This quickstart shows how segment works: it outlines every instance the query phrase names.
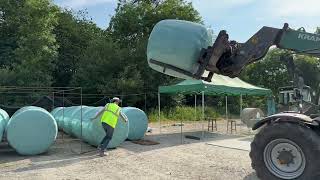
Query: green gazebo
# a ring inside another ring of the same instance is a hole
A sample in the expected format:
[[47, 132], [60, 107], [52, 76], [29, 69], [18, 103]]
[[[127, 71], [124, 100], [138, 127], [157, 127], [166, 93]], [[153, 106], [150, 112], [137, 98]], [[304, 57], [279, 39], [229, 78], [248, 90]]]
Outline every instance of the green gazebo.
[[158, 97], [159, 117], [159, 121], [161, 125], [160, 110], [161, 112], [160, 95], [163, 94], [176, 94], [195, 95], [195, 105], [196, 103], [196, 96], [201, 94], [202, 98], [202, 117], [204, 120], [204, 99], [206, 95], [213, 96], [226, 96], [226, 118], [228, 117], [227, 110], [227, 96], [240, 96], [240, 113], [242, 110], [242, 96], [244, 95], [259, 96], [263, 96], [272, 97], [272, 90], [255, 86], [245, 82], [238, 78], [232, 78], [225, 76], [214, 74], [213, 78], [212, 78], [211, 82], [207, 82], [202, 80], [185, 80], [177, 84], [166, 86], [160, 86], [158, 90]]

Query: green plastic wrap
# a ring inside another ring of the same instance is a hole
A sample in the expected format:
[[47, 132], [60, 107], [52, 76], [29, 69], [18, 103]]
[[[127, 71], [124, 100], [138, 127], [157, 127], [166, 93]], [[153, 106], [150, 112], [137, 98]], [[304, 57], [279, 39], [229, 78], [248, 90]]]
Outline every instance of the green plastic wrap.
[[6, 131], [7, 139], [9, 143], [19, 154], [24, 155], [35, 155], [40, 154], [46, 152], [49, 148], [54, 142], [57, 136], [57, 125], [52, 115], [44, 109], [39, 107], [30, 106], [19, 109], [16, 113], [15, 111], [14, 115], [10, 119], [7, 124]]
[[[62, 107], [57, 107], [59, 108], [55, 108], [51, 113], [54, 118], [56, 114], [63, 113], [64, 108]], [[62, 122], [60, 121], [56, 121], [58, 128], [59, 130], [61, 126], [61, 124], [57, 124]]]
[[147, 116], [144, 111], [141, 110], [137, 108], [132, 107], [128, 107], [124, 109], [124, 113], [127, 117], [129, 122], [129, 128], [128, 139], [131, 140], [138, 140], [143, 138], [147, 130], [148, 126], [148, 120]]
[[195, 23], [186, 21], [178, 20], [162, 20], [155, 25], [150, 35], [147, 48], [147, 57], [149, 66], [153, 69], [162, 73], [172, 76], [185, 79], [190, 79], [191, 77], [185, 75], [179, 72], [166, 68], [164, 68], [149, 61], [152, 59], [179, 68], [193, 74], [196, 73], [199, 67], [197, 61], [200, 55], [201, 48], [206, 48], [213, 45], [213, 36], [211, 32], [207, 28], [202, 25]]
[[65, 108], [63, 112], [62, 113], [61, 125], [61, 129], [68, 134], [70, 134], [71, 130], [69, 127], [69, 122], [71, 121], [71, 117], [70, 113], [72, 113], [74, 111], [75, 107], [68, 107], [70, 108]]
[[[94, 107], [82, 106], [82, 111], [80, 106], [75, 106], [71, 107], [61, 108], [57, 109], [57, 108], [52, 111], [52, 114], [55, 118], [60, 129], [69, 134], [76, 137], [81, 139], [86, 142], [94, 146], [98, 146], [104, 137], [105, 136], [105, 132], [102, 127], [100, 119], [102, 117], [100, 116], [97, 118], [92, 120], [93, 116], [94, 118], [98, 112], [102, 110], [103, 107]], [[114, 148], [118, 146], [127, 139], [128, 135], [128, 123], [125, 123], [120, 117], [116, 126], [112, 139], [109, 144], [107, 148]], [[122, 108], [122, 110], [124, 113], [126, 108]], [[82, 115], [82, 126], [81, 123], [81, 113]], [[80, 134], [82, 129], [82, 135]]]
[[7, 112], [2, 109], [0, 109], [0, 142], [2, 141], [3, 137], [7, 124], [8, 120], [9, 120], [9, 116]]

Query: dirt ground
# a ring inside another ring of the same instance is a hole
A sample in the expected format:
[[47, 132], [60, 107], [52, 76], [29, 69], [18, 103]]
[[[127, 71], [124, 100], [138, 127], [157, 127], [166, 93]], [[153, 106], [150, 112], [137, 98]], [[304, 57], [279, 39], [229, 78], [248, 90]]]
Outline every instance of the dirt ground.
[[[161, 134], [159, 134], [160, 129], [157, 123], [149, 124], [153, 128], [153, 132], [146, 135], [145, 139], [161, 143], [157, 145], [143, 145], [135, 144], [129, 141], [124, 142], [120, 147], [109, 151], [109, 156], [103, 157], [97, 157], [95, 148], [79, 141], [70, 138], [66, 135], [59, 134], [57, 141], [50, 149], [48, 153], [42, 155], [29, 157], [19, 156], [5, 143], [0, 144], [0, 179], [10, 180], [15, 179], [31, 180], [44, 179], [72, 180], [93, 179], [161, 179], [202, 179], [223, 180], [227, 179], [240, 180], [257, 180], [255, 174], [250, 165], [249, 153], [252, 136], [247, 129], [240, 126], [235, 134], [226, 134], [226, 123], [219, 121], [218, 131], [207, 132], [207, 124], [205, 127], [206, 132], [199, 131], [194, 124], [185, 123], [182, 127], [184, 134], [180, 135], [181, 126], [166, 123], [161, 128]], [[184, 138], [186, 134], [202, 138], [200, 140]], [[83, 154], [79, 154], [81, 150]]]

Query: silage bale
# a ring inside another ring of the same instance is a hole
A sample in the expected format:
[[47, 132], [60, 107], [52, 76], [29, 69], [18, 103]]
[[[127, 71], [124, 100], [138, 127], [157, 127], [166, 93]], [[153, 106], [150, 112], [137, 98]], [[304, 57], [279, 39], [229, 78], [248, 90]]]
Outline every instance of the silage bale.
[[54, 118], [59, 128], [60, 126], [61, 121], [60, 118], [57, 118], [60, 113], [62, 114], [64, 110], [64, 107], [58, 107], [54, 109], [49, 113], [54, 117]]
[[64, 121], [64, 131], [68, 134], [72, 136], [74, 136], [74, 134], [72, 134], [72, 127], [74, 120], [73, 121], [73, 116], [75, 116], [77, 112], [80, 112], [81, 107], [79, 106], [74, 106], [66, 108], [68, 109], [67, 114], [65, 111], [65, 117], [62, 119], [64, 119], [63, 123]]
[[131, 140], [138, 140], [143, 138], [148, 127], [148, 119], [145, 113], [141, 110], [137, 108], [133, 107], [127, 107], [123, 108], [123, 113], [128, 117], [129, 123], [129, 128], [128, 139]]
[[[129, 130], [129, 122], [127, 123], [124, 122], [121, 117], [119, 117], [118, 122], [114, 130], [113, 136], [108, 146], [108, 148], [113, 148], [117, 147], [123, 142], [127, 139]], [[101, 116], [99, 116], [99, 117], [93, 120], [90, 127], [92, 134], [91, 144], [98, 146], [104, 137], [105, 136], [105, 132], [103, 128], [102, 127], [101, 120]], [[103, 107], [99, 108], [96, 113], [98, 113]], [[124, 109], [126, 108], [121, 108]]]
[[199, 67], [198, 59], [200, 55], [202, 48], [206, 48], [213, 45], [213, 34], [203, 25], [187, 21], [181, 20], [176, 20], [170, 19], [168, 20], [163, 20], [157, 23], [154, 27], [149, 37], [147, 48], [147, 58], [149, 66], [153, 69], [162, 73], [172, 76], [185, 79], [190, 79], [190, 77], [169, 68], [165, 68], [154, 63], [150, 60], [156, 60], [156, 61], [170, 65], [188, 72], [192, 74], [196, 73]]
[[53, 116], [55, 116], [56, 112], [57, 113], [61, 110], [63, 110], [63, 107], [59, 107], [55, 108], [49, 113]]
[[9, 143], [19, 154], [24, 155], [34, 155], [43, 153], [47, 151], [49, 147], [53, 144], [57, 136], [57, 124], [52, 115], [44, 109], [39, 107], [30, 106], [19, 109], [11, 118], [8, 123], [6, 130], [7, 139]]
[[70, 113], [73, 109], [73, 107], [62, 107], [64, 108], [57, 107], [61, 109], [55, 112], [54, 111], [51, 113], [55, 119], [57, 123], [59, 129], [65, 132], [64, 130], [66, 127], [66, 122], [64, 121], [67, 121]]
[[58, 123], [58, 128], [68, 134], [72, 133], [71, 132], [71, 126], [70, 121], [71, 117], [71, 113], [73, 113], [76, 106], [72, 106], [70, 107], [66, 107], [55, 113], [54, 116], [56, 120]]
[[[65, 109], [64, 118], [60, 117], [63, 115], [60, 113], [56, 113], [56, 119], [65, 119], [61, 124], [63, 131], [67, 132], [73, 135], [94, 146], [98, 146], [104, 137], [105, 136], [105, 132], [102, 126], [101, 121], [101, 115], [93, 120], [91, 119], [96, 116], [104, 107], [91, 107], [83, 106], [82, 111], [82, 137], [81, 134], [81, 106], [74, 107], [69, 107]], [[113, 136], [107, 148], [114, 148], [120, 145], [128, 136], [128, 123], [125, 123], [119, 118], [118, 122], [115, 128]]]
[[[87, 120], [88, 122], [88, 118], [85, 118], [85, 113], [91, 109], [87, 106], [82, 106], [82, 109], [81, 108], [74, 110], [77, 112], [73, 113], [73, 114], [71, 126], [71, 133], [73, 136], [81, 138], [83, 135], [83, 127], [86, 122]], [[82, 121], [81, 118], [81, 114], [82, 116]], [[82, 130], [81, 132], [81, 128], [82, 126]], [[82, 132], [82, 136], [81, 134]], [[81, 112], [82, 111], [82, 114]]]
[[262, 110], [258, 108], [246, 108], [242, 110], [241, 117], [241, 121], [249, 128], [251, 128], [258, 122], [263, 118], [264, 114]]
[[96, 113], [100, 111], [103, 107], [89, 107], [89, 109], [84, 113], [83, 114], [82, 134], [82, 140], [92, 145], [97, 146], [94, 142], [93, 137], [92, 128], [91, 130], [92, 123], [92, 119], [96, 114]]
[[2, 109], [0, 109], [0, 142], [2, 141], [3, 137], [7, 124], [8, 120], [9, 120], [9, 116], [7, 112]]

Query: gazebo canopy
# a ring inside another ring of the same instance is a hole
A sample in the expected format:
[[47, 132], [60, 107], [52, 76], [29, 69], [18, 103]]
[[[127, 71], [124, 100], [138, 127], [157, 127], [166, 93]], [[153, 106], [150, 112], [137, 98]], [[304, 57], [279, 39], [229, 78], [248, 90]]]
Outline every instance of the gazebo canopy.
[[201, 80], [185, 80], [177, 84], [168, 86], [159, 86], [159, 93], [166, 94], [178, 94], [176, 93], [185, 94], [197, 94], [203, 92], [207, 95], [227, 95], [229, 96], [246, 95], [267, 96], [272, 94], [272, 90], [258, 87], [245, 82], [238, 78], [232, 78], [225, 76], [214, 74], [213, 79], [212, 77], [212, 82], [208, 82]]

